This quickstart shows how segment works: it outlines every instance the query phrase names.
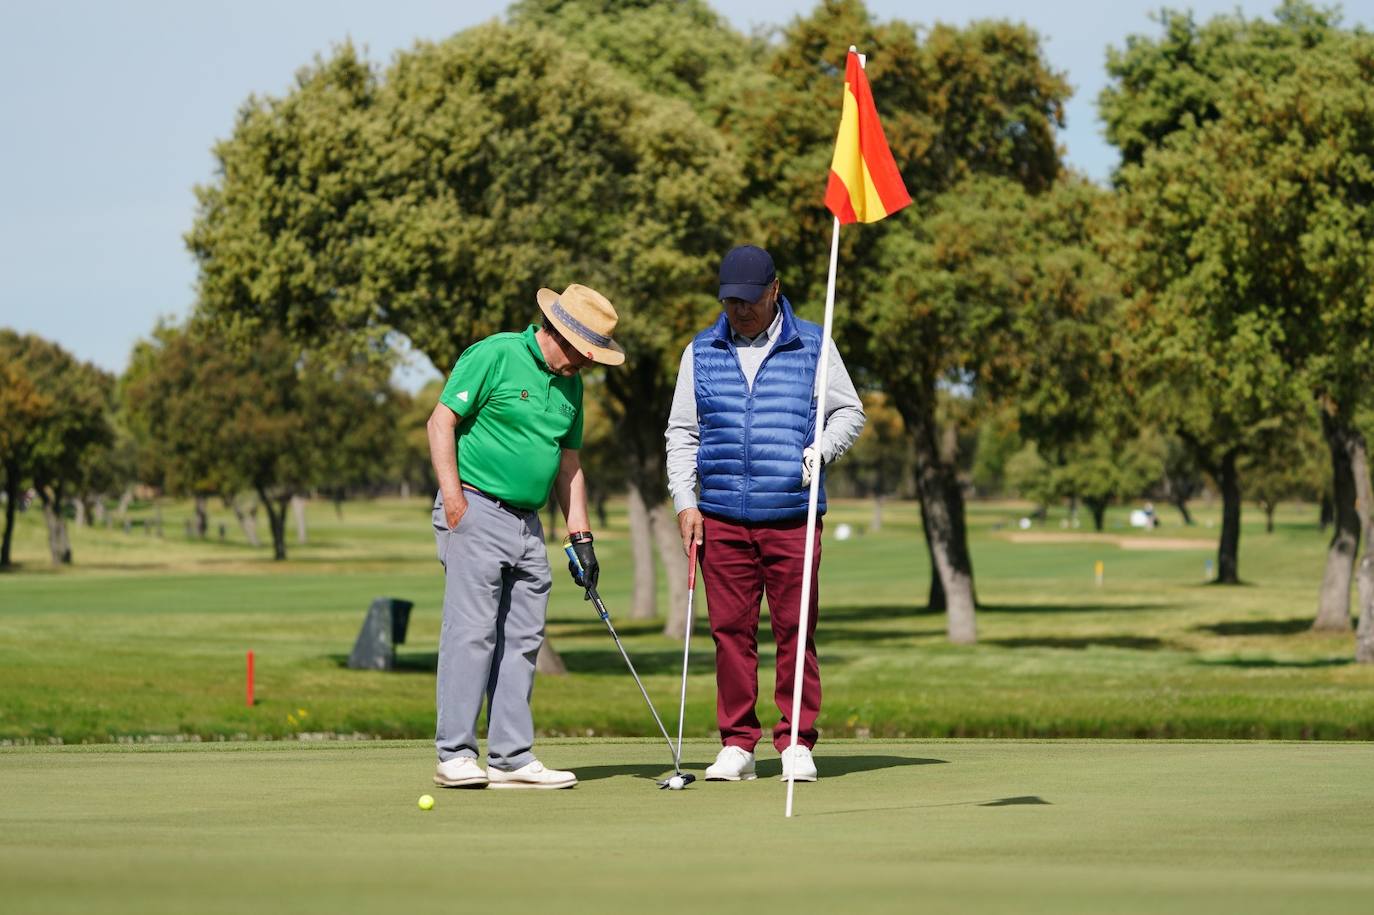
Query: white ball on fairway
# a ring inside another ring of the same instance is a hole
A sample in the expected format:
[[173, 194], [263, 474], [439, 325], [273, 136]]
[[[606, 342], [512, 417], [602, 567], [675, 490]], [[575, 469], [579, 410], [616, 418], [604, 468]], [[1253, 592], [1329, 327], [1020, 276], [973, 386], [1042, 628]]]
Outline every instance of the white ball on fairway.
[[672, 790], [680, 790], [684, 788], [685, 784], [684, 779], [680, 776], [675, 775], [668, 780], [668, 787]]

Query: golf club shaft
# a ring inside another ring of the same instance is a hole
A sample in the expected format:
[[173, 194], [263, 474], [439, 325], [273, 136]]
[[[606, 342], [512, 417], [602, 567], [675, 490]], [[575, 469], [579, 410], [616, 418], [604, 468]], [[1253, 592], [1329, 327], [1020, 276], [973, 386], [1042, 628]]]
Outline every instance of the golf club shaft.
[[690, 641], [693, 625], [693, 608], [697, 559], [697, 544], [694, 537], [689, 549], [688, 590], [684, 631], [683, 665], [680, 698], [677, 758], [680, 762], [682, 749], [685, 712], [685, 699], [689, 661]]

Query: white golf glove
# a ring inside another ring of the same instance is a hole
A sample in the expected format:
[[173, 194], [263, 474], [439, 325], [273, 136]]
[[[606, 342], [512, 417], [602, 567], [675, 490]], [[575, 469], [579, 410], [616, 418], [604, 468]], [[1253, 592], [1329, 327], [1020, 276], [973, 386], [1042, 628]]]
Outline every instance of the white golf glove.
[[802, 487], [809, 487], [814, 473], [816, 473], [822, 462], [819, 454], [814, 447], [808, 447], [804, 449], [802, 457]]

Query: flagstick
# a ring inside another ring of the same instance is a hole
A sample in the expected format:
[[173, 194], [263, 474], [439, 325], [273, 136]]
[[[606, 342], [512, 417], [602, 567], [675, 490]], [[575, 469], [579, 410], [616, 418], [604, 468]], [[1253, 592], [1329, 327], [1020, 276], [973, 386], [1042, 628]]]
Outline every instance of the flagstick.
[[[789, 749], [797, 747], [807, 639], [819, 490], [823, 464], [820, 459], [822, 436], [825, 424], [829, 366], [829, 356], [833, 319], [840, 224], [839, 218], [835, 216], [832, 231], [832, 239], [822, 338], [817, 381], [817, 411], [813, 447], [817, 456], [817, 463], [813, 469], [810, 482], [802, 585], [793, 690], [792, 710], [790, 715], [791, 731]], [[794, 764], [788, 771], [785, 816], [790, 818], [792, 814], [796, 768]]]

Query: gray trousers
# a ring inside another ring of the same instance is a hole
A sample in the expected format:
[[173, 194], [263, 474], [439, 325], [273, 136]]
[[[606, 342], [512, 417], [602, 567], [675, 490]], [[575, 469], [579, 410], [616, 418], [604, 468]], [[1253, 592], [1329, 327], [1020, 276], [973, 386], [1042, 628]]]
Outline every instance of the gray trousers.
[[438, 557], [446, 572], [436, 696], [436, 747], [439, 760], [478, 756], [478, 720], [485, 697], [488, 719], [488, 764], [496, 769], [515, 770], [531, 762], [534, 731], [530, 706], [537, 655], [543, 641], [551, 573], [538, 512], [511, 508], [466, 490], [468, 508], [455, 530], [448, 529], [441, 495], [436, 498], [433, 515]]

